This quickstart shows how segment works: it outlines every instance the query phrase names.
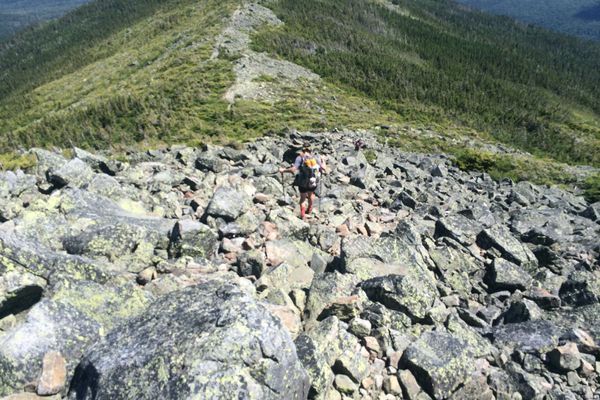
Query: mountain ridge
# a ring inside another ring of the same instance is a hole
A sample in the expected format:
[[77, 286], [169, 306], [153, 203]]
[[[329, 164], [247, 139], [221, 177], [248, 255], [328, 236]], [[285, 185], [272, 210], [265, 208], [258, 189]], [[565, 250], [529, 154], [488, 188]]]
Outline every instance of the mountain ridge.
[[[509, 72], [506, 63], [492, 66], [508, 76], [489, 80], [474, 55], [481, 49], [493, 55], [493, 27], [459, 30], [452, 28], [464, 16], [446, 4], [423, 3], [426, 12], [411, 2], [368, 2], [368, 7], [354, 7], [352, 2], [339, 6], [365, 13], [364, 35], [370, 34], [372, 46], [365, 46], [366, 57], [341, 66], [337, 58], [328, 59], [327, 45], [316, 46], [303, 38], [292, 18], [283, 25], [265, 26], [251, 34], [250, 50], [242, 54], [214, 56], [217, 43], [235, 12], [249, 2], [207, 2], [197, 5], [183, 0], [162, 4], [149, 0], [124, 3], [114, 0], [99, 5], [92, 3], [45, 28], [18, 36], [0, 52], [1, 75], [0, 132], [5, 138], [3, 152], [36, 145], [103, 147], [130, 145], [142, 142], [147, 146], [179, 142], [244, 140], [273, 130], [300, 129], [391, 127], [399, 145], [412, 145], [425, 150], [459, 154], [464, 143], [506, 144], [528, 151], [545, 166], [559, 161], [597, 165], [600, 124], [597, 113], [585, 105], [595, 101], [583, 84], [556, 83], [564, 65], [559, 62], [536, 78], [542, 83], [554, 75], [551, 87], [532, 91], [524, 82], [512, 81], [511, 75], [532, 74], [531, 66], [519, 55], [516, 72]], [[471, 52], [463, 59], [464, 68], [474, 68], [478, 75], [471, 77], [451, 69], [448, 60], [436, 67], [435, 51], [412, 46], [411, 28], [405, 14], [442, 34], [440, 41], [464, 40]], [[253, 69], [244, 67], [243, 59], [260, 67], [246, 82], [273, 95], [260, 99], [226, 96], [241, 72]], [[389, 29], [409, 29], [397, 60], [385, 53], [369, 55], [370, 48], [388, 49], [392, 42], [383, 30], [369, 33], [370, 23]], [[294, 62], [322, 76], [316, 84], [304, 79], [282, 80], [272, 65]], [[583, 54], [600, 54], [599, 48], [558, 35], [548, 36], [544, 33], [509, 25], [506, 35], [529, 34], [549, 42], [556, 39], [581, 47]], [[80, 42], [63, 42], [66, 51], [58, 51], [51, 30], [66, 29], [71, 37], [91, 35], [83, 51]], [[291, 35], [306, 51], [289, 57], [276, 48], [283, 35]], [[19, 63], [16, 51], [36, 57], [27, 44], [37, 43], [48, 58], [40, 63]], [[121, 10], [99, 37], [80, 21], [93, 17], [97, 24], [105, 23], [110, 11]], [[431, 128], [447, 139], [434, 141], [408, 135], [407, 125], [421, 131]], [[277, 19], [294, 10], [294, 6], [278, 0], [261, 3], [274, 10]], [[402, 103], [382, 88], [396, 85], [414, 88]], [[486, 100], [477, 81], [480, 76], [493, 91], [501, 103]], [[574, 178], [558, 173], [549, 182], [569, 182]], [[319, 70], [319, 63], [332, 62], [336, 70]], [[514, 100], [523, 113], [514, 113], [507, 105]], [[372, 59], [380, 60], [383, 72], [373, 67]], [[317, 36], [326, 23], [307, 33]], [[514, 39], [513, 52], [525, 52]], [[594, 75], [588, 72], [583, 81], [593, 82]], [[335, 37], [330, 37], [334, 47], [342, 48]], [[560, 47], [555, 47], [555, 60], [560, 60]], [[314, 10], [328, 2], [314, 1]], [[448, 10], [459, 13], [459, 17], [448, 17]], [[470, 103], [466, 100], [465, 89], [472, 93]], [[459, 137], [462, 145], [451, 145]], [[340, 70], [346, 77], [334, 77]], [[584, 57], [593, 64], [595, 57]], [[516, 178], [524, 171], [513, 171]], [[565, 170], [558, 162], [556, 170]], [[530, 44], [527, 51], [537, 48]]]

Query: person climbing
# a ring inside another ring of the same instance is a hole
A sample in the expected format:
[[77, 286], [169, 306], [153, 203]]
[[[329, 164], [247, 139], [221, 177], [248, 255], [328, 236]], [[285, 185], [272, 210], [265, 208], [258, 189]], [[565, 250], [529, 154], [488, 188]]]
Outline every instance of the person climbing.
[[362, 149], [367, 147], [363, 140], [362, 139], [358, 139], [354, 141], [355, 151], [358, 151]]
[[[326, 166], [325, 161], [322, 157], [312, 154], [310, 143], [306, 142], [303, 146], [293, 165], [288, 168], [280, 168], [279, 171], [282, 175], [285, 173], [296, 173], [293, 185], [298, 187], [300, 194], [300, 215], [303, 220], [306, 215], [312, 212], [316, 189], [318, 187], [321, 174], [326, 173]], [[304, 203], [308, 200], [308, 207], [304, 207]]]

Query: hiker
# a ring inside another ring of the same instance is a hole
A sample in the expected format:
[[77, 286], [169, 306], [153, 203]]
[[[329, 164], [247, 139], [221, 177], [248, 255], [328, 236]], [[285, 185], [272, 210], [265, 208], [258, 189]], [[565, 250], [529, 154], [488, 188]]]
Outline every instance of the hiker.
[[[312, 212], [315, 195], [315, 191], [319, 183], [320, 175], [326, 172], [326, 165], [324, 159], [317, 155], [312, 155], [310, 143], [304, 143], [300, 152], [292, 166], [288, 168], [280, 168], [279, 171], [282, 175], [285, 173], [296, 173], [293, 185], [298, 187], [300, 194], [300, 215], [303, 220], [307, 214]], [[308, 207], [305, 208], [304, 203], [308, 199]]]
[[366, 148], [366, 145], [362, 139], [358, 139], [354, 141], [355, 151], [358, 151], [364, 148]]

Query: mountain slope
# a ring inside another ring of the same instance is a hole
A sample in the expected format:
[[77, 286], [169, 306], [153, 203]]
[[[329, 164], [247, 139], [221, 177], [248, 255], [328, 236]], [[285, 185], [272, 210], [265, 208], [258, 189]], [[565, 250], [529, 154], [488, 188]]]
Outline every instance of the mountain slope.
[[[328, 116], [344, 123], [344, 114], [360, 123], [368, 113], [354, 113], [354, 106], [366, 107], [370, 101], [352, 101], [352, 96], [334, 88], [321, 92], [321, 86], [305, 87], [298, 83], [279, 91], [286, 96], [264, 102], [237, 100], [234, 107], [223, 96], [235, 82], [234, 62], [242, 55], [222, 53], [219, 57], [214, 56], [219, 36], [242, 1], [209, 1], [173, 0], [166, 2], [143, 0], [128, 2], [113, 0], [90, 4], [63, 18], [39, 29], [17, 36], [0, 54], [0, 96], [0, 132], [7, 140], [3, 141], [5, 151], [21, 145], [29, 146], [76, 143], [83, 146], [105, 147], [115, 143], [131, 143], [146, 139], [158, 139], [168, 142], [226, 136], [247, 137], [286, 126], [303, 127], [319, 124]], [[264, 86], [282, 86], [281, 80], [268, 71], [256, 78]]]
[[408, 118], [435, 121], [445, 118], [485, 131], [500, 141], [561, 160], [598, 164], [600, 131], [599, 127], [600, 101], [596, 93], [600, 85], [600, 46], [512, 23], [507, 19], [465, 11], [446, 1], [399, 1], [395, 4], [350, 0], [342, 3], [308, 0], [278, 0], [271, 6], [286, 24], [282, 27], [266, 32], [257, 38], [260, 49], [275, 52], [285, 58], [308, 67], [331, 81], [354, 88]]
[[26, 27], [35, 23], [59, 17], [71, 10], [89, 1], [90, 0], [52, 0], [48, 1], [30, 0], [2, 0], [0, 3], [0, 39], [5, 38]]
[[333, 2], [329, 0], [265, 1], [262, 6], [241, 1], [142, 0], [93, 2], [58, 20], [17, 35], [0, 50], [0, 150], [9, 151], [24, 146], [74, 145], [101, 148], [122, 144], [244, 139], [287, 128], [306, 129], [357, 128], [383, 125], [392, 127], [385, 138], [406, 147], [460, 153], [467, 147], [507, 152], [509, 156], [529, 157], [497, 144], [504, 143], [554, 160], [598, 165], [600, 152], [600, 103], [595, 90], [600, 84], [600, 46], [512, 23], [507, 19], [470, 12], [447, 1], [358, 1]]
[[456, 0], [460, 3], [495, 14], [510, 16], [525, 22], [534, 24], [557, 31], [594, 40], [600, 40], [600, 4], [595, 0], [546, 0], [542, 2], [535, 0]]

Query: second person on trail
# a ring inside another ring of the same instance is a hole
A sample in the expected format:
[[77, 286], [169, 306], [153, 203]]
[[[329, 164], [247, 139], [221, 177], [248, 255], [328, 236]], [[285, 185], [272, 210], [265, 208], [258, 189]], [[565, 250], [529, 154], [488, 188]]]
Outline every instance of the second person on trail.
[[[317, 155], [313, 155], [309, 143], [304, 143], [301, 151], [295, 160], [293, 166], [286, 168], [280, 168], [280, 173], [295, 173], [294, 186], [298, 187], [300, 194], [300, 215], [303, 220], [307, 214], [312, 212], [315, 195], [315, 192], [318, 186], [321, 174], [326, 172], [326, 166], [324, 160]], [[304, 206], [305, 200], [308, 200], [308, 207]]]

